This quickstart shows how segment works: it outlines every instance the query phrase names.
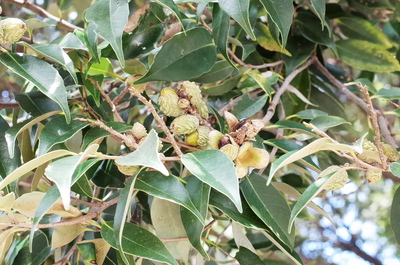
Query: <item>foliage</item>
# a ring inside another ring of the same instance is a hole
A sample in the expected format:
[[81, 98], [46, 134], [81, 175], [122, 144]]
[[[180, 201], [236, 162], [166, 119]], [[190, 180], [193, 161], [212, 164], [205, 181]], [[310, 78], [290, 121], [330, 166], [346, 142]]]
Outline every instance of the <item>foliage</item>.
[[[333, 218], [338, 214], [319, 207], [337, 196], [346, 196], [346, 187], [383, 186], [381, 176], [399, 183], [400, 169], [398, 147], [399, 88], [392, 86], [399, 82], [399, 2], [394, 0], [365, 1], [281, 0], [186, 1], [182, 0], [130, 1], [125, 0], [45, 1], [35, 4], [27, 1], [3, 0], [0, 30], [0, 87], [3, 97], [0, 103], [0, 188], [2, 192], [0, 199], [0, 264], [128, 264], [143, 263], [192, 264], [236, 262], [243, 264], [308, 264], [302, 253], [302, 243], [315, 228], [303, 228], [302, 223], [314, 218], [307, 209], [314, 209], [334, 226], [342, 223]], [[400, 225], [399, 190], [393, 192], [392, 212], [380, 215], [383, 221], [390, 218], [392, 231], [383, 233], [390, 243], [400, 242]], [[361, 258], [378, 264], [379, 260], [365, 252], [355, 251]], [[339, 245], [345, 248], [355, 241], [353, 236], [349, 242]]]

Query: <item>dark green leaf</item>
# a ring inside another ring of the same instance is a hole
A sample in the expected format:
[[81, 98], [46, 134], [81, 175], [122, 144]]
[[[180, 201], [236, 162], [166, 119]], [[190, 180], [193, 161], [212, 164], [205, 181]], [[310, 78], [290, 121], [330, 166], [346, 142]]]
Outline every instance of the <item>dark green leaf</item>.
[[58, 143], [64, 142], [72, 137], [79, 131], [90, 124], [85, 122], [74, 120], [69, 123], [69, 124], [65, 122], [65, 118], [61, 115], [47, 122], [39, 137], [39, 146], [38, 151], [39, 155], [46, 153], [51, 147]]
[[292, 249], [294, 245], [294, 229], [290, 235], [288, 232], [288, 227], [290, 216], [290, 209], [285, 199], [277, 189], [271, 185], [266, 186], [266, 180], [257, 174], [252, 174], [243, 180], [240, 186], [246, 200], [252, 209], [257, 215], [271, 230], [279, 239]]
[[223, 61], [223, 60], [215, 63], [215, 64], [211, 69], [211, 70], [196, 78], [192, 79], [191, 80], [191, 81], [201, 83], [211, 83], [219, 81], [224, 79], [230, 75], [234, 70], [228, 61]]
[[384, 49], [381, 45], [377, 45], [363, 40], [347, 39], [349, 40], [341, 40], [336, 42], [336, 46], [338, 51], [339, 58], [345, 63], [355, 68], [360, 70], [364, 70], [374, 72], [391, 72], [400, 70], [400, 66], [399, 62], [391, 53]]
[[236, 259], [237, 259], [240, 265], [265, 265], [265, 263], [261, 260], [259, 256], [248, 249], [242, 246], [239, 247], [239, 252], [236, 253], [235, 258]]
[[178, 19], [182, 25], [182, 28], [184, 25], [182, 24], [182, 20], [178, 6], [175, 4], [173, 0], [155, 0], [155, 2], [156, 2], [170, 10], [170, 11], [174, 13], [174, 14]]
[[4, 178], [20, 166], [21, 163], [20, 158], [20, 154], [18, 146], [14, 146], [14, 148], [13, 152], [15, 157], [14, 158], [9, 154], [7, 142], [5, 136], [6, 132], [9, 128], [9, 127], [8, 123], [4, 120], [2, 116], [0, 114], [0, 147], [2, 151], [0, 153], [0, 177]]
[[95, 32], [94, 31], [95, 25], [90, 23], [89, 24], [86, 30], [87, 31], [80, 30], [78, 29], [74, 31], [74, 33], [82, 43], [86, 46], [90, 53], [94, 62], [99, 62], [99, 56], [97, 46], [97, 36]]
[[85, 16], [87, 21], [91, 24], [93, 31], [103, 38], [109, 42], [115, 52], [120, 63], [123, 68], [125, 63], [122, 45], [122, 37], [123, 31], [128, 20], [129, 11], [128, 0], [100, 0], [92, 4], [86, 12]]
[[238, 23], [252, 40], [256, 40], [256, 37], [253, 32], [252, 29], [249, 18], [249, 9], [250, 1], [248, 0], [218, 0], [219, 5], [222, 10], [223, 10]]
[[250, 99], [248, 95], [245, 95], [237, 104], [234, 108], [232, 112], [236, 117], [238, 119], [249, 118], [251, 117], [263, 108], [269, 96], [265, 95], [254, 99]]
[[46, 96], [46, 95], [39, 91], [31, 91], [33, 92], [23, 93], [14, 92], [15, 99], [21, 107], [23, 109], [29, 114], [34, 117], [40, 116], [46, 113], [58, 110], [61, 110], [58, 104]]
[[79, 179], [75, 184], [71, 186], [71, 191], [72, 191], [83, 196], [89, 197], [89, 198], [93, 197], [93, 188], [90, 182], [86, 176], [87, 175], [85, 175], [80, 178]]
[[285, 63], [287, 74], [290, 73], [305, 62], [311, 55], [315, 48], [315, 44], [314, 44], [305, 38], [301, 36], [289, 36], [288, 42], [286, 48], [291, 54], [291, 56], [283, 55], [283, 59]]
[[400, 244], [400, 187], [397, 189], [393, 198], [390, 216], [390, 221], [393, 232], [394, 232], [397, 243]]
[[141, 83], [160, 80], [165, 81], [177, 81], [188, 80], [197, 77], [211, 69], [216, 60], [216, 51], [210, 34], [205, 28], [195, 28], [183, 33], [179, 33], [166, 42], [156, 56], [153, 63], [147, 73], [135, 83]]
[[310, 130], [312, 129], [310, 129], [303, 124], [298, 122], [286, 120], [282, 120], [275, 123], [275, 124], [269, 127], [275, 128], [290, 129], [311, 135], [311, 136], [315, 136], [317, 135]]
[[65, 118], [68, 123], [70, 122], [71, 118], [70, 112], [67, 101], [67, 94], [62, 77], [59, 74], [50, 64], [33, 56], [24, 54], [23, 55], [8, 53], [4, 53], [0, 55], [0, 62], [7, 66], [11, 70], [15, 73], [33, 84], [43, 93], [59, 105], [65, 114]]
[[294, 11], [293, 1], [289, 0], [273, 1], [275, 0], [260, 0], [260, 1], [268, 13], [273, 22], [277, 27], [280, 33], [281, 44], [282, 48], [286, 46], [287, 40], [292, 22]]
[[86, 242], [84, 243], [80, 243], [76, 245], [83, 260], [85, 265], [96, 264], [96, 253], [95, 244], [92, 242]]
[[37, 230], [37, 231], [34, 235], [32, 253], [29, 249], [29, 245], [27, 244], [19, 251], [13, 263], [13, 264], [36, 265], [42, 265], [47, 258], [51, 255], [52, 251], [51, 247], [47, 238], [45, 234], [41, 230]]
[[326, 1], [324, 0], [311, 0], [311, 3], [315, 11], [315, 12], [319, 18], [321, 22], [322, 28], [324, 27], [325, 23], [326, 4]]
[[229, 79], [222, 83], [212, 87], [206, 87], [208, 88], [202, 87], [202, 92], [205, 94], [212, 96], [219, 96], [224, 94], [230, 91], [237, 86], [241, 78], [242, 77], [240, 75]]
[[182, 157], [182, 162], [189, 171], [202, 181], [227, 196], [236, 206], [240, 213], [242, 210], [241, 199], [240, 199], [238, 178], [233, 163], [226, 154], [219, 150], [205, 150], [184, 154]]
[[[180, 213], [183, 225], [185, 229], [190, 242], [195, 249], [204, 257], [208, 260], [208, 255], [203, 248], [201, 240], [201, 236], [204, 230], [204, 226], [190, 211], [185, 208], [181, 207], [180, 209]], [[197, 178], [193, 176], [188, 177], [190, 178], [185, 178], [187, 181], [186, 188], [191, 199], [194, 205], [199, 211], [204, 219], [206, 218], [208, 209], [208, 204], [210, 193], [210, 186], [202, 182]]]
[[[148, 259], [167, 263], [173, 265], [178, 265], [178, 263], [171, 255], [168, 251], [165, 246], [155, 235], [143, 228], [139, 226], [135, 225], [131, 223], [126, 223], [123, 232], [122, 243], [122, 247], [125, 253], [141, 257]], [[101, 234], [102, 236], [112, 247], [117, 248], [114, 236], [115, 233], [112, 228], [115, 224], [112, 222], [107, 222], [102, 225]]]
[[140, 173], [136, 181], [135, 185], [135, 189], [143, 191], [149, 194], [163, 199], [168, 200], [183, 206], [191, 212], [197, 217], [200, 222], [204, 224], [204, 220], [201, 214], [197, 208], [193, 204], [185, 188], [181, 182], [175, 177], [171, 175], [165, 176], [158, 172], [154, 171], [145, 171]]

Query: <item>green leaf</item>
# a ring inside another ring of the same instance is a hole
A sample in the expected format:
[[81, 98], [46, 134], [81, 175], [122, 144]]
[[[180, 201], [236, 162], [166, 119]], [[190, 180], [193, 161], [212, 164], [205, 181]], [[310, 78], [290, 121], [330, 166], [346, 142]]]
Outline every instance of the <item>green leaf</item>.
[[89, 265], [96, 264], [96, 253], [95, 244], [92, 242], [87, 242], [83, 243], [80, 243], [76, 245], [83, 260], [85, 265]]
[[214, 190], [211, 190], [210, 199], [210, 205], [211, 205], [219, 209], [233, 220], [241, 224], [246, 227], [254, 229], [269, 229], [264, 223], [252, 210], [245, 200], [242, 201], [243, 212], [239, 212], [233, 202], [224, 195]]
[[400, 244], [400, 186], [396, 191], [393, 198], [392, 205], [390, 212], [390, 219], [391, 227], [395, 235], [395, 238], [398, 244]]
[[119, 78], [119, 76], [118, 75], [114, 73], [114, 68], [112, 64], [109, 59], [102, 57], [101, 57], [99, 62], [91, 65], [87, 73], [88, 75], [97, 76], [95, 75], [100, 75], [107, 76], [115, 78]]
[[324, 0], [311, 0], [311, 3], [313, 7], [315, 12], [319, 18], [321, 22], [322, 30], [326, 22], [325, 21], [326, 3], [326, 1]]
[[205, 28], [194, 28], [187, 31], [186, 34], [182, 33], [177, 34], [165, 43], [154, 59], [154, 62], [146, 74], [142, 78], [135, 82], [136, 84], [159, 80], [166, 81], [175, 81], [188, 80], [197, 77], [211, 69], [216, 60], [216, 51], [210, 34]]
[[15, 73], [33, 84], [43, 93], [58, 104], [64, 112], [66, 121], [69, 123], [71, 120], [71, 116], [67, 101], [67, 94], [62, 77], [59, 74], [50, 64], [33, 56], [24, 54], [23, 55], [8, 53], [4, 53], [0, 55], [0, 62], [2, 63]]
[[155, 130], [151, 130], [144, 142], [140, 145], [138, 149], [131, 153], [115, 160], [115, 162], [121, 165], [127, 165], [132, 166], [139, 165], [148, 167], [153, 168], [159, 171], [166, 176], [170, 175], [169, 174], [168, 170], [161, 161], [159, 155], [158, 150], [159, 142], [159, 138]]
[[70, 32], [65, 35], [63, 35], [52, 41], [51, 44], [55, 44], [64, 49], [87, 50], [87, 48], [77, 36]]
[[265, 265], [265, 263], [261, 260], [259, 256], [248, 249], [242, 246], [240, 246], [238, 251], [235, 256], [235, 259], [237, 259], [240, 265]]
[[[204, 258], [209, 259], [208, 255], [204, 249], [202, 245], [201, 238], [204, 229], [204, 225], [197, 219], [195, 215], [185, 208], [181, 206], [180, 213], [183, 224], [190, 242], [192, 245]], [[194, 205], [199, 211], [204, 219], [206, 218], [208, 209], [208, 205], [211, 187], [208, 185], [202, 182], [197, 178], [193, 176], [184, 179], [187, 181], [186, 188], [191, 199]]]
[[13, 158], [14, 156], [15, 143], [18, 136], [20, 134], [25, 130], [31, 127], [41, 121], [48, 118], [49, 117], [58, 113], [60, 112], [58, 111], [53, 111], [40, 116], [36, 118], [31, 118], [24, 121], [8, 129], [7, 130], [5, 134], [5, 138], [7, 142], [8, 148], [9, 154], [10, 152], [10, 157]]
[[255, 80], [260, 87], [270, 96], [271, 96], [274, 91], [274, 89], [272, 88], [270, 80], [267, 78], [258, 73], [253, 72], [249, 72], [248, 75]]
[[321, 192], [328, 183], [327, 181], [332, 177], [333, 178], [338, 174], [342, 174], [342, 172], [347, 170], [344, 168], [340, 168], [339, 170], [333, 173], [318, 179], [313, 183], [309, 186], [307, 188], [299, 199], [293, 207], [291, 213], [288, 227], [289, 231], [290, 232], [294, 223], [295, 219], [299, 214], [307, 205], [315, 197]]
[[88, 179], [86, 175], [85, 175], [80, 178], [79, 179], [76, 183], [71, 186], [71, 191], [72, 191], [83, 196], [85, 196], [91, 198], [93, 197], [93, 187], [91, 183]]
[[227, 196], [236, 206], [239, 212], [242, 212], [242, 206], [239, 191], [239, 185], [235, 167], [234, 167], [233, 163], [226, 154], [219, 150], [204, 150], [185, 154], [181, 158], [182, 162], [189, 171], [202, 181]]
[[313, 136], [318, 136], [313, 132], [311, 130], [303, 124], [298, 122], [287, 120], [282, 120], [277, 122], [273, 125], [267, 127], [270, 128], [275, 128], [290, 129]]
[[165, 176], [155, 171], [149, 171], [147, 172], [141, 172], [138, 177], [135, 184], [135, 189], [143, 191], [149, 194], [163, 199], [168, 200], [183, 206], [195, 215], [202, 224], [204, 224], [204, 220], [201, 214], [198, 209], [194, 206], [185, 188], [181, 182], [175, 177], [171, 175]]
[[88, 24], [86, 31], [80, 30], [78, 29], [74, 31], [74, 33], [77, 37], [87, 48], [87, 49], [92, 57], [92, 61], [96, 62], [100, 62], [99, 55], [97, 47], [97, 35], [94, 31], [95, 25], [91, 23]]
[[395, 100], [399, 98], [400, 98], [400, 88], [396, 87], [392, 87], [388, 88], [383, 88], [378, 91], [375, 95], [376, 96], [382, 98], [391, 100]]
[[227, 61], [222, 60], [215, 63], [211, 70], [194, 79], [191, 79], [191, 81], [201, 83], [211, 83], [219, 81], [224, 79], [230, 75], [234, 70], [231, 65], [228, 61]]
[[70, 74], [76, 84], [78, 84], [78, 79], [75, 72], [74, 65], [71, 59], [67, 54], [59, 45], [55, 44], [31, 44], [31, 45], [25, 42], [24, 42], [19, 43], [19, 44], [29, 48], [36, 52], [37, 53], [43, 56], [48, 60], [52, 61], [63, 66]]
[[368, 21], [360, 18], [354, 17], [342, 17], [336, 19], [340, 28], [341, 32], [346, 36], [352, 39], [362, 40], [379, 45], [386, 49], [393, 46], [391, 42], [387, 36], [382, 32], [375, 27]]
[[242, 99], [237, 103], [232, 112], [232, 114], [234, 114], [238, 120], [245, 118], [250, 118], [263, 108], [269, 96], [265, 95], [251, 100], [247, 94], [245, 95], [244, 95]]
[[290, 215], [290, 209], [285, 199], [277, 189], [271, 185], [265, 186], [266, 180], [258, 175], [253, 173], [242, 181], [240, 185], [243, 195], [251, 208], [257, 215], [271, 230], [279, 239], [292, 249], [294, 245], [294, 233], [288, 234], [288, 227]]
[[362, 40], [349, 39], [347, 40], [341, 40], [336, 42], [336, 46], [338, 51], [339, 58], [345, 63], [357, 69], [362, 70], [374, 72], [391, 72], [400, 70], [400, 65], [398, 60], [389, 52], [380, 45], [378, 45]]
[[274, 51], [282, 53], [288, 56], [292, 56], [288, 50], [282, 48], [278, 42], [274, 39], [270, 32], [270, 30], [267, 25], [264, 24], [260, 22], [259, 22], [255, 24], [255, 28], [254, 31], [257, 38], [257, 41], [260, 46], [269, 51]]
[[340, 117], [334, 116], [318, 116], [311, 120], [310, 123], [312, 124], [323, 131], [327, 130], [329, 128], [335, 127], [344, 124], [350, 124], [350, 122], [349, 122], [344, 119]]
[[[108, 136], [112, 134], [107, 131], [99, 127], [93, 127], [85, 134], [82, 145], [83, 149], [90, 144], [97, 140]], [[130, 125], [125, 123], [110, 121], [112, 122], [106, 122], [105, 125], [120, 133], [124, 132], [129, 131], [132, 129], [132, 125]]]
[[280, 33], [281, 41], [281, 46], [284, 47], [286, 46], [287, 40], [292, 22], [294, 11], [293, 1], [289, 0], [273, 1], [275, 0], [260, 0], [260, 1], [266, 10], [268, 12], [269, 16], [277, 27]]
[[29, 250], [29, 244], [25, 244], [16, 257], [13, 264], [36, 265], [40, 265], [44, 263], [46, 259], [50, 256], [53, 251], [50, 246], [48, 239], [44, 233], [40, 230], [36, 230], [38, 231], [34, 234], [33, 243], [33, 248], [31, 253]]
[[[128, 254], [137, 256], [156, 261], [163, 262], [173, 265], [178, 265], [178, 263], [171, 255], [168, 251], [164, 244], [152, 233], [141, 227], [130, 223], [126, 223], [123, 231], [122, 244], [124, 251]], [[112, 228], [114, 226], [113, 222], [106, 222], [102, 224], [101, 235], [112, 247], [117, 248], [114, 236], [114, 232]]]
[[[63, 203], [64, 209], [68, 210], [70, 206], [70, 188], [72, 184], [72, 177], [75, 171], [78, 166], [83, 160], [87, 159], [87, 156], [97, 151], [99, 146], [96, 144], [90, 146], [84, 151], [82, 155], [72, 156], [61, 158], [49, 164], [45, 171], [47, 178], [54, 182], [59, 190]], [[59, 173], [62, 172], [62, 174]]]
[[320, 116], [327, 116], [327, 113], [323, 111], [316, 109], [308, 109], [299, 112], [294, 115], [295, 116], [300, 118], [301, 119], [313, 119]]
[[58, 6], [60, 11], [64, 11], [66, 10], [73, 4], [74, 0], [57, 0], [57, 6]]
[[27, 28], [31, 30], [40, 28], [52, 26], [50, 24], [43, 22], [43, 21], [36, 18], [26, 19], [25, 21]]
[[256, 37], [253, 32], [249, 17], [249, 11], [250, 1], [248, 0], [218, 0], [219, 5], [222, 10], [223, 10], [238, 23], [252, 40], [256, 40]]
[[23, 109], [30, 115], [34, 117], [38, 117], [47, 113], [55, 111], [62, 112], [58, 104], [46, 96], [46, 95], [39, 91], [31, 91], [33, 92], [23, 93], [13, 92], [15, 98], [18, 103], [21, 107]]
[[85, 18], [91, 25], [94, 32], [109, 42], [111, 46], [115, 52], [118, 59], [122, 67], [124, 67], [125, 63], [122, 44], [122, 36], [124, 28], [128, 20], [129, 12], [128, 0], [100, 0], [92, 4], [86, 12]]
[[207, 95], [214, 96], [219, 96], [224, 94], [230, 91], [237, 86], [241, 78], [241, 75], [230, 78], [222, 83], [215, 86], [209, 87], [202, 87], [202, 92]]
[[391, 173], [397, 177], [399, 177], [400, 179], [400, 163], [398, 162], [394, 162], [390, 164], [390, 169]]
[[183, 24], [179, 9], [177, 5], [175, 4], [173, 0], [156, 0], [154, 1], [166, 8], [170, 10], [178, 19], [182, 26], [182, 28], [184, 28], [184, 24]]
[[38, 154], [42, 155], [52, 148], [51, 147], [58, 143], [64, 142], [69, 139], [73, 137], [76, 133], [89, 125], [89, 123], [76, 120], [71, 121], [69, 124], [65, 122], [64, 116], [59, 116], [46, 123], [46, 124], [39, 137], [39, 141]]
[[19, 167], [21, 163], [20, 158], [20, 152], [18, 146], [14, 146], [14, 150], [12, 150], [12, 154], [13, 153], [15, 157], [11, 156], [6, 139], [6, 132], [9, 128], [8, 124], [0, 114], [0, 147], [2, 151], [0, 153], [0, 181]]
[[288, 42], [286, 48], [290, 52], [291, 56], [283, 55], [283, 59], [285, 63], [287, 75], [292, 72], [301, 65], [306, 62], [311, 55], [314, 50], [316, 45], [305, 38], [296, 34], [295, 36], [289, 36]]
[[[213, 19], [212, 23], [213, 27], [213, 32], [212, 32], [216, 47], [218, 48], [220, 52], [224, 57], [230, 65], [231, 65], [236, 69], [237, 69], [236, 65], [232, 62], [230, 57], [228, 53], [227, 47], [229, 34], [230, 24], [230, 18], [228, 14], [221, 9], [219, 5], [214, 5], [213, 10]], [[222, 79], [217, 80], [218, 81]]]
[[261, 233], [265, 236], [278, 248], [297, 265], [303, 265], [303, 263], [301, 259], [297, 253], [293, 250], [287, 249], [287, 247], [279, 241], [280, 240], [274, 237], [274, 236], [270, 234], [266, 231], [261, 231]]

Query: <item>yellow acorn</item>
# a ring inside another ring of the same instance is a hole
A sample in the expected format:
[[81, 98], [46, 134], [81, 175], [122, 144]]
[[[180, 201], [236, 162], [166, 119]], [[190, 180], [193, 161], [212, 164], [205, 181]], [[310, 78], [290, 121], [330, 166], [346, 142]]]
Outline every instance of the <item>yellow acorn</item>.
[[338, 190], [340, 189], [347, 183], [348, 179], [348, 174], [346, 170], [338, 166], [334, 165], [327, 168], [321, 172], [318, 178], [321, 178], [326, 176], [332, 173], [334, 173], [327, 181], [325, 188], [327, 190]]
[[140, 170], [140, 166], [136, 165], [123, 165], [116, 163], [115, 163], [118, 168], [120, 172], [126, 175], [133, 175]]
[[195, 131], [199, 126], [199, 120], [196, 116], [188, 114], [186, 114], [178, 117], [174, 119], [174, 120], [171, 124], [170, 128], [173, 133], [179, 135], [184, 135], [189, 134]]
[[179, 98], [177, 94], [173, 89], [169, 88], [165, 88], [163, 89], [162, 89], [160, 94], [159, 101], [158, 101], [161, 111], [165, 113], [165, 115], [172, 117], [176, 117], [181, 115], [184, 114], [184, 110], [181, 109], [178, 104]]
[[26, 24], [21, 20], [17, 18], [6, 18], [8, 19], [1, 20], [0, 23], [0, 45], [8, 44], [12, 44], [17, 41], [22, 37], [26, 30]]
[[209, 135], [211, 131], [208, 127], [204, 126], [199, 126], [196, 131], [193, 132], [185, 136], [185, 142], [190, 145], [195, 146], [204, 147], [208, 145], [209, 139]]
[[366, 178], [368, 181], [368, 182], [373, 184], [377, 182], [381, 179], [382, 175], [382, 171], [378, 170], [368, 170], [366, 174]]
[[391, 162], [395, 162], [395, 161], [399, 160], [399, 154], [397, 150], [395, 148], [388, 144], [383, 144], [383, 151], [387, 158], [387, 161]]
[[199, 145], [197, 143], [197, 142], [199, 138], [199, 133], [196, 129], [195, 131], [191, 133], [186, 135], [185, 138], [185, 142], [190, 145], [195, 146]]

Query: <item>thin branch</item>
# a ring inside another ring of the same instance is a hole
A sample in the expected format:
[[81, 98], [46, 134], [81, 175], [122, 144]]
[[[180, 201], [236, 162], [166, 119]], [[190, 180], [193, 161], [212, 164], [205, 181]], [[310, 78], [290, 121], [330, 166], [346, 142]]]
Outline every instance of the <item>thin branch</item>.
[[14, 104], [14, 102], [12, 103], [0, 102], [0, 110], [5, 109], [9, 109], [20, 108], [20, 105], [19, 104], [15, 102]]
[[34, 13], [44, 18], [50, 18], [56, 21], [58, 21], [57, 24], [58, 27], [70, 32], [71, 32], [77, 29], [82, 30], [84, 30], [83, 29], [64, 20], [51, 14], [41, 7], [39, 5], [33, 4], [28, 1], [21, 2], [16, 0], [2, 0], [2, 2], [8, 3], [21, 7], [28, 9]]
[[296, 69], [285, 78], [285, 80], [274, 96], [272, 101], [269, 106], [266, 115], [262, 119], [265, 125], [266, 124], [271, 120], [271, 118], [274, 116], [276, 108], [280, 101], [281, 96], [286, 92], [289, 87], [291, 81], [300, 73], [310, 65], [313, 63], [313, 60], [309, 60], [304, 64], [300, 67]]

